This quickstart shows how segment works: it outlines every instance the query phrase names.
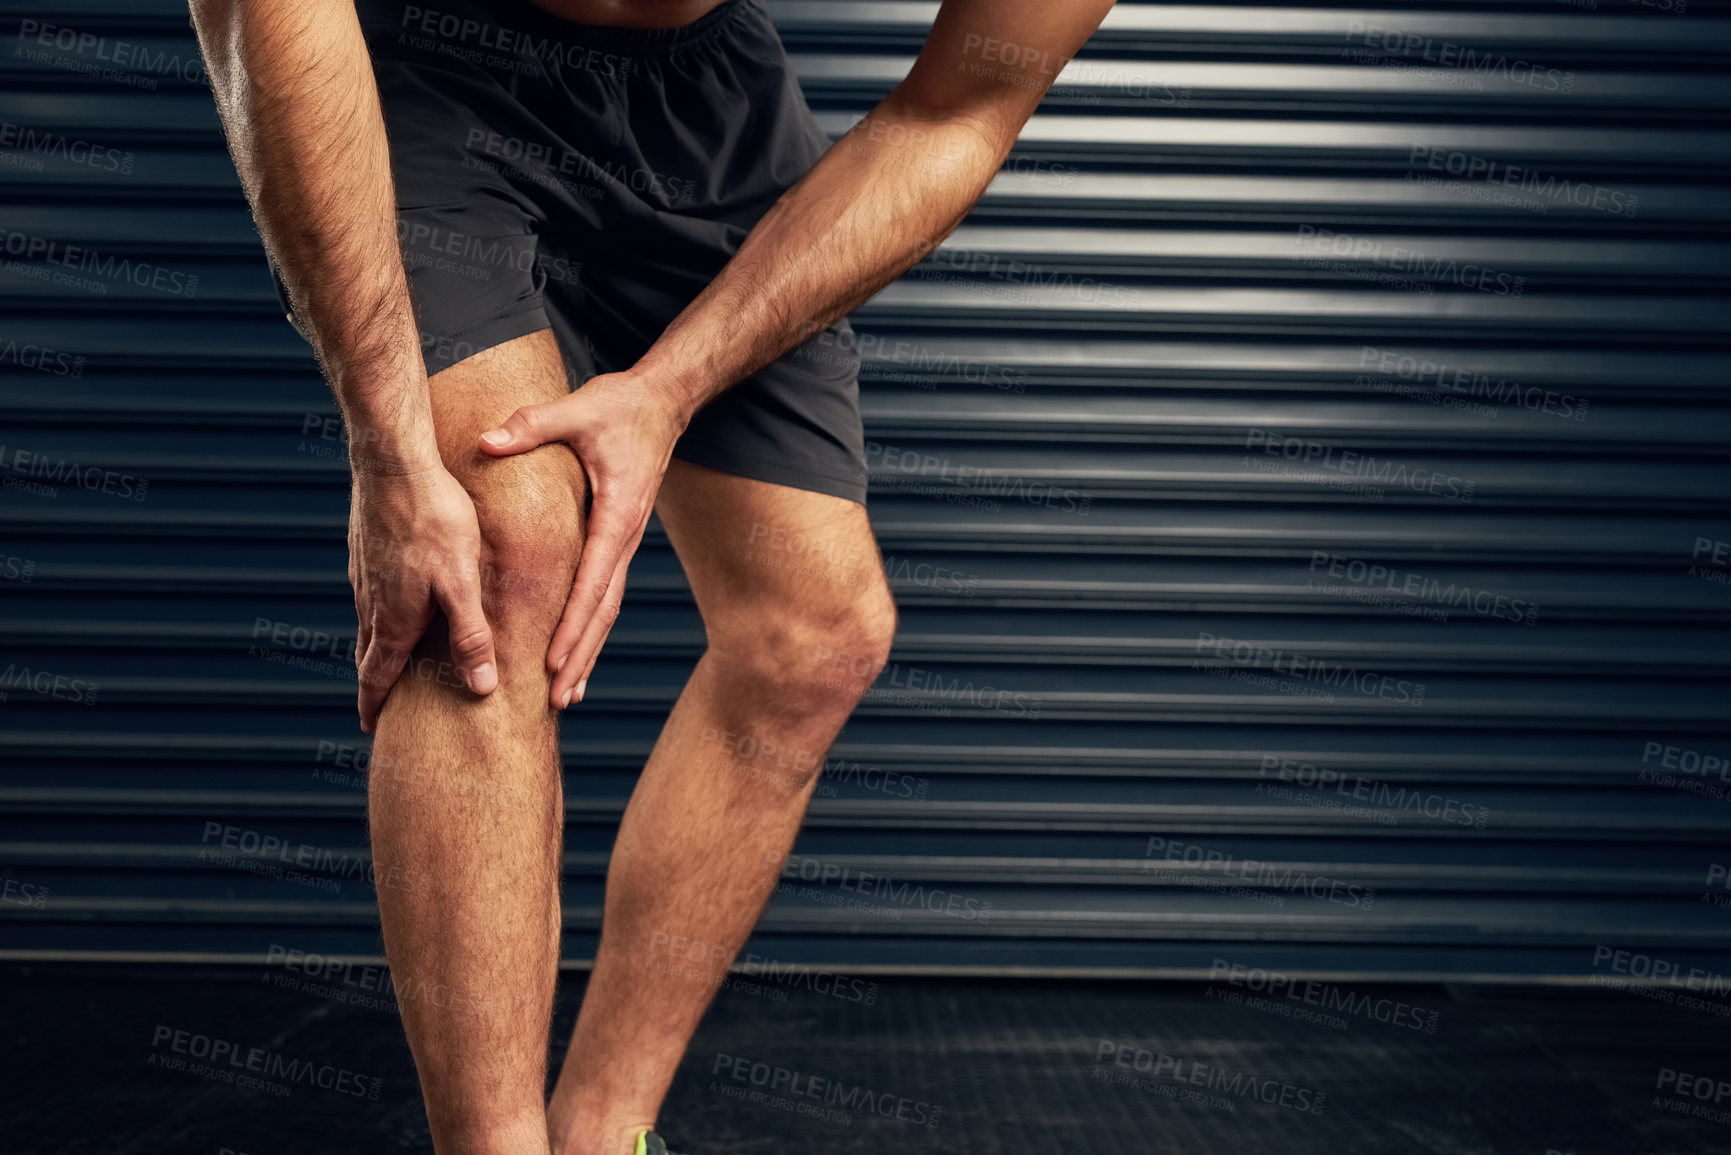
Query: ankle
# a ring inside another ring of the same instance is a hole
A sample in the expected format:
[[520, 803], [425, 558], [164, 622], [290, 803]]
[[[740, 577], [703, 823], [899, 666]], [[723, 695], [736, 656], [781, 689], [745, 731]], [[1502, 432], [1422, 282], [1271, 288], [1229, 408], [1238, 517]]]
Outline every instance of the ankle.
[[526, 1111], [489, 1120], [468, 1120], [436, 1128], [435, 1149], [438, 1155], [522, 1155], [545, 1155], [548, 1149], [545, 1116], [541, 1111]]

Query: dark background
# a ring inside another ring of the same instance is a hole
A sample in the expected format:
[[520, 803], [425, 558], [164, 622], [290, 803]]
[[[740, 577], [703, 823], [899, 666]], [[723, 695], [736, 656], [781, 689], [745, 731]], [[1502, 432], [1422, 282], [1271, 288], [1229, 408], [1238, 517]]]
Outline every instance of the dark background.
[[[1353, 8], [1121, 5], [1026, 130], [1003, 175], [941, 253], [857, 312], [874, 480], [870, 508], [903, 616], [891, 666], [836, 745], [797, 851], [807, 861], [891, 880], [872, 912], [839, 907], [850, 892], [788, 878], [749, 949], [761, 957], [860, 974], [1207, 980], [1244, 965], [1343, 982], [1659, 982], [1659, 995], [1731, 992], [1731, 649], [1727, 260], [1731, 22], [1723, 5], [1596, 0], [1598, 5], [1456, 3]], [[257, 964], [303, 950], [374, 962], [381, 956], [365, 849], [345, 560], [346, 464], [329, 392], [279, 307], [206, 90], [184, 7], [161, 0], [0, 1], [0, 396], [0, 669], [0, 955], [20, 983], [76, 982], [66, 964]], [[607, 847], [637, 769], [702, 644], [701, 627], [666, 539], [652, 526], [587, 701], [566, 721], [566, 959], [580, 967], [593, 951]], [[932, 5], [772, 3], [819, 121], [838, 135], [906, 72]], [[227, 828], [322, 852], [331, 869], [294, 881], [212, 858]], [[169, 271], [153, 288], [110, 275], [56, 284], [46, 245], [75, 245]], [[1660, 1036], [1663, 1011], [1649, 998], [1633, 1017]], [[106, 40], [59, 48], [47, 25]], [[920, 899], [955, 894], [967, 916]]]

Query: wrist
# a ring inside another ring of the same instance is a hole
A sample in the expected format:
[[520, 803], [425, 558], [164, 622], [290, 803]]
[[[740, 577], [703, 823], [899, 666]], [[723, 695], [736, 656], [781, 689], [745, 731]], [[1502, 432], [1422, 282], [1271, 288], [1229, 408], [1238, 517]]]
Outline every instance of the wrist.
[[353, 475], [374, 478], [411, 478], [422, 477], [444, 467], [431, 431], [407, 431], [346, 421], [350, 469]]
[[639, 391], [645, 403], [669, 416], [682, 431], [707, 399], [707, 394], [696, 381], [653, 364], [642, 361], [626, 372], [634, 389]]
[[378, 443], [362, 440], [351, 440], [349, 458], [351, 474], [358, 479], [373, 481], [421, 482], [445, 468], [435, 448], [430, 452], [400, 452], [393, 449], [381, 448]]

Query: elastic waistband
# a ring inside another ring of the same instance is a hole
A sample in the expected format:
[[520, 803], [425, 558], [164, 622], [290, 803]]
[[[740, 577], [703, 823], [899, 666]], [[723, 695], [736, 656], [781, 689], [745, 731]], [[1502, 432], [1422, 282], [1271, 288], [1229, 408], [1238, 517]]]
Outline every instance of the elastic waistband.
[[496, 43], [501, 31], [511, 40], [548, 41], [610, 52], [624, 56], [657, 56], [711, 39], [744, 12], [760, 4], [762, 0], [727, 0], [689, 24], [666, 29], [648, 29], [579, 23], [561, 17], [527, 0], [426, 0], [421, 4], [409, 4], [396, 0], [362, 0], [371, 24], [379, 29], [400, 23], [406, 30], [468, 38], [476, 28], [492, 31]]

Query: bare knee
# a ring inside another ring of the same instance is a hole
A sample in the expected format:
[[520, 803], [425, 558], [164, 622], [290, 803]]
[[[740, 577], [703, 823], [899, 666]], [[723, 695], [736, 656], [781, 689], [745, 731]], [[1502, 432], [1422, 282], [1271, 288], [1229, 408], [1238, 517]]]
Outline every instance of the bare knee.
[[[502, 678], [510, 680], [513, 670], [542, 672], [547, 645], [563, 611], [584, 543], [587, 480], [574, 454], [564, 444], [550, 444], [520, 455], [496, 459], [473, 449], [464, 456], [446, 447], [445, 463], [473, 500], [481, 536], [480, 581], [484, 613], [491, 628]], [[482, 420], [454, 439], [474, 446], [481, 431], [492, 426]]]
[[573, 454], [563, 445], [549, 445], [520, 456], [487, 461], [466, 483], [475, 502], [482, 537], [481, 576], [483, 603], [504, 662], [506, 649], [528, 648], [539, 661], [563, 611], [583, 546], [586, 480]]
[[479, 434], [497, 426], [521, 405], [553, 401], [567, 392], [564, 367], [550, 331], [538, 331], [483, 351], [428, 379], [440, 455], [447, 470], [462, 484], [474, 503], [482, 540], [480, 575], [484, 610], [493, 634], [503, 677], [529, 653], [538, 669], [563, 608], [582, 548], [587, 490], [586, 476], [569, 446], [553, 443], [519, 455], [497, 459], [479, 450]]
[[780, 712], [804, 719], [828, 719], [838, 726], [851, 712], [886, 664], [896, 627], [896, 609], [886, 587], [845, 603], [765, 606], [756, 614], [737, 616], [720, 637], [711, 629], [710, 652], [727, 665], [730, 676], [761, 701], [774, 703]]

